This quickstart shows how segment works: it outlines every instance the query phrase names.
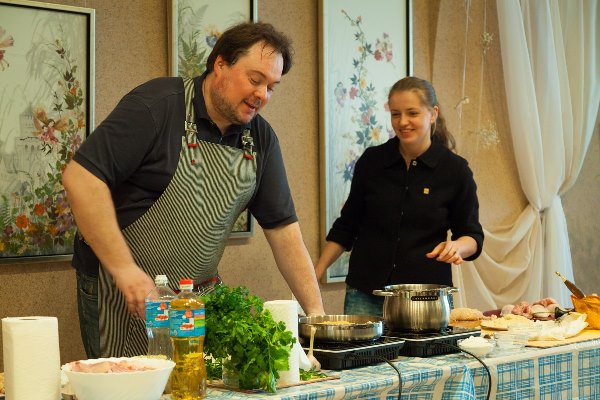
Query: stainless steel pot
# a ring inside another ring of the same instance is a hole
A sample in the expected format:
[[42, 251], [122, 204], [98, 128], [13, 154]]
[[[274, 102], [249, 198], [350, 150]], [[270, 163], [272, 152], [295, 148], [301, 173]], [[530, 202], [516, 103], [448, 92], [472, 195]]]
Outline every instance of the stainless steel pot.
[[310, 339], [310, 329], [313, 325], [316, 329], [314, 339], [318, 342], [346, 342], [369, 341], [377, 339], [383, 334], [383, 318], [378, 316], [362, 315], [318, 315], [320, 316], [299, 317], [299, 335], [306, 339]]
[[404, 331], [411, 332], [437, 332], [447, 327], [449, 322], [450, 310], [448, 298], [450, 294], [459, 290], [458, 288], [434, 284], [405, 284], [385, 286], [385, 290], [374, 290], [373, 295], [385, 296], [384, 305], [384, 318], [387, 330], [398, 332]]

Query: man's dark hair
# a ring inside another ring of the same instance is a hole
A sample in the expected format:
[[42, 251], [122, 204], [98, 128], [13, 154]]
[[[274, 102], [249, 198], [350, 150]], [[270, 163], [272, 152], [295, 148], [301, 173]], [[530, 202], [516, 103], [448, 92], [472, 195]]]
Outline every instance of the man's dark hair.
[[215, 61], [219, 55], [229, 64], [233, 64], [242, 56], [248, 53], [248, 51], [254, 44], [262, 42], [264, 46], [272, 47], [274, 51], [282, 55], [283, 59], [283, 66], [282, 75], [284, 75], [290, 70], [292, 63], [292, 51], [291, 40], [282, 33], [278, 31], [269, 23], [255, 22], [244, 22], [236, 25], [226, 30], [217, 41], [208, 58], [206, 64], [206, 68], [209, 73], [213, 70]]

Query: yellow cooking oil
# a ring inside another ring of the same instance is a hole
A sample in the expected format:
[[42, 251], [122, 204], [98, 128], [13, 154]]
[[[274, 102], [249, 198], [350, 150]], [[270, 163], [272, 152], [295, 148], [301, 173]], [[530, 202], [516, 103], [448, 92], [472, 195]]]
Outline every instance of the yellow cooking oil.
[[171, 396], [173, 400], [197, 400], [205, 398], [207, 377], [203, 351], [203, 346], [205, 334], [205, 305], [192, 291], [193, 287], [193, 280], [183, 279], [180, 282], [180, 292], [176, 298], [171, 301], [169, 316], [170, 335], [173, 343], [173, 360], [176, 364], [171, 375]]

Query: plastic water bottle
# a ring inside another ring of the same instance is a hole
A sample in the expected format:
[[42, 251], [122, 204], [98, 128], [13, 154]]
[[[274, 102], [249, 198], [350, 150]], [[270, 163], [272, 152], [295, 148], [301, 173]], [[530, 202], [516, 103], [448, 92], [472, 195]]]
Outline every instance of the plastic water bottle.
[[205, 304], [192, 292], [193, 286], [193, 280], [183, 279], [180, 282], [180, 292], [172, 302], [169, 314], [170, 333], [173, 345], [173, 360], [176, 364], [171, 375], [171, 394], [173, 400], [197, 400], [205, 398], [207, 377], [203, 351], [203, 346], [205, 334]]
[[169, 315], [170, 303], [177, 296], [168, 286], [168, 280], [166, 275], [157, 275], [155, 278], [155, 287], [147, 296], [145, 300], [146, 317], [145, 321], [148, 338], [148, 355], [164, 355], [169, 359], [173, 359], [172, 345], [169, 330]]

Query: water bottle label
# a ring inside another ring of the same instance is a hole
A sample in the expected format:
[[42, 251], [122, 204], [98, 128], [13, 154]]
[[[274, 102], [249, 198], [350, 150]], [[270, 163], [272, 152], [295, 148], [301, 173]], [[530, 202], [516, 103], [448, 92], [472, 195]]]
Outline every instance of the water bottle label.
[[170, 310], [169, 315], [170, 336], [175, 337], [180, 337], [205, 336], [205, 308], [194, 310]]
[[170, 301], [145, 301], [146, 315], [146, 327], [153, 328], [169, 328], [169, 311]]

